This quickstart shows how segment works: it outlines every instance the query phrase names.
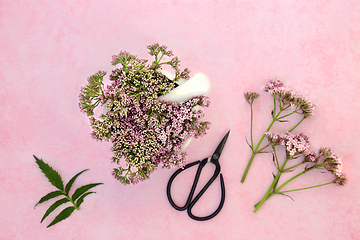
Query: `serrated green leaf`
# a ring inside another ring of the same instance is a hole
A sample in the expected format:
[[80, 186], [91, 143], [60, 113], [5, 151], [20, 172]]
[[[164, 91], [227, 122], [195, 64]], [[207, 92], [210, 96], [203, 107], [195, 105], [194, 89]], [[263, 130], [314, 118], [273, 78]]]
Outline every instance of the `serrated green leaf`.
[[72, 185], [78, 176], [84, 172], [90, 169], [86, 169], [78, 173], [73, 177], [72, 177], [68, 183], [67, 184], [65, 188], [65, 190], [66, 194], [68, 194], [72, 186]]
[[53, 211], [59, 206], [70, 201], [68, 198], [64, 198], [62, 199], [61, 199], [57, 201], [49, 207], [43, 216], [42, 220], [41, 218], [41, 224], [45, 218]]
[[44, 202], [48, 200], [56, 197], [62, 195], [64, 195], [63, 192], [59, 191], [55, 191], [51, 192], [40, 199], [38, 203], [36, 204], [34, 208], [39, 204]]
[[60, 212], [58, 216], [56, 216], [54, 220], [47, 226], [47, 228], [65, 219], [69, 217], [75, 209], [75, 207], [71, 206], [66, 208], [61, 212]]
[[92, 193], [96, 193], [94, 192], [88, 192], [86, 193], [79, 197], [79, 198], [76, 203], [77, 207], [81, 207], [79, 206], [81, 205], [83, 201], [86, 196]]
[[35, 155], [34, 157], [36, 161], [36, 162], [41, 170], [48, 179], [51, 184], [57, 188], [62, 191], [64, 191], [63, 181], [62, 181], [61, 177], [57, 171], [56, 171], [42, 160], [37, 158]]
[[95, 184], [91, 184], [85, 185], [77, 189], [72, 196], [72, 200], [74, 201], [81, 195], [90, 189], [98, 185], [102, 184], [104, 183], [93, 183]]

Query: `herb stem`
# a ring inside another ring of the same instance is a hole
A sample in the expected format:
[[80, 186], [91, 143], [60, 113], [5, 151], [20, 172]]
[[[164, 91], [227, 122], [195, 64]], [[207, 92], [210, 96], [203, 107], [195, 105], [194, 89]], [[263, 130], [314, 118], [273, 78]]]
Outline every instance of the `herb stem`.
[[[292, 114], [297, 113], [296, 109], [291, 113], [281, 117], [279, 117], [282, 112], [290, 107], [290, 105], [284, 108], [281, 106], [281, 102], [279, 102], [279, 111], [276, 115], [276, 99], [277, 98], [273, 97], [274, 101], [273, 119], [272, 121], [259, 141], [254, 150], [253, 145], [253, 130], [252, 132], [253, 126], [253, 113], [252, 104], [250, 104], [251, 110], [251, 131], [250, 129], [251, 139], [252, 155], [243, 174], [241, 181], [243, 184], [247, 176], [249, 170], [251, 166], [256, 154], [257, 154], [269, 146], [269, 144], [259, 150], [259, 148], [266, 135], [266, 134], [271, 128], [276, 121]], [[288, 131], [289, 132], [293, 131], [296, 127], [300, 125], [301, 123], [306, 117], [304, 116], [295, 126]]]
[[276, 107], [276, 101], [274, 97], [274, 106], [273, 119], [272, 121], [268, 127], [265, 132], [262, 136], [254, 150], [252, 151], [252, 155], [243, 174], [241, 181], [241, 183], [245, 183], [244, 182], [247, 176], [249, 170], [252, 164], [253, 160], [255, 156], [259, 151], [258, 150], [260, 146], [266, 135], [266, 134], [271, 128], [276, 121], [278, 117], [282, 111], [280, 110], [278, 114], [275, 117], [276, 111], [275, 113]]
[[276, 147], [272, 146], [273, 151], [275, 159], [276, 159], [276, 166], [279, 172], [280, 168], [280, 167], [277, 156], [275, 149], [275, 148]]
[[295, 165], [283, 170], [285, 172], [297, 167], [303, 164], [304, 164], [304, 162], [300, 162], [300, 163]]
[[333, 181], [322, 184], [312, 186], [308, 187], [301, 188], [289, 190], [284, 191], [280, 192], [275, 192], [281, 194], [283, 194], [284, 193], [297, 191], [309, 189], [323, 186], [328, 185], [334, 183], [332, 182]]
[[307, 117], [304, 116], [295, 126], [288, 131], [289, 132], [293, 131], [296, 127], [300, 125], [300, 123]]
[[309, 171], [315, 169], [317, 166], [316, 165], [310, 168], [308, 168], [296, 175], [291, 178], [285, 182], [279, 187], [275, 190], [275, 192], [279, 192], [279, 190], [283, 188], [286, 185], [295, 179]]
[[294, 111], [290, 113], [285, 115], [278, 118], [277, 120], [279, 120], [292, 115], [293, 114], [297, 112], [295, 111]]
[[261, 149], [256, 152], [259, 153], [260, 153], [270, 145], [268, 144], [262, 148]]
[[252, 151], [254, 151], [253, 136], [253, 110], [252, 103], [250, 103], [251, 115], [251, 122], [250, 131], [251, 143], [251, 147]]
[[[271, 196], [276, 193], [276, 191], [274, 192], [274, 188], [278, 182], [282, 173], [283, 169], [284, 169], [286, 164], [290, 158], [286, 158], [281, 168], [278, 172], [273, 181], [271, 185], [262, 199], [259, 203], [254, 206], [256, 206], [253, 212], [256, 213], [263, 204], [270, 196], [269, 197], [270, 193], [271, 195]], [[272, 194], [271, 193], [273, 192], [273, 194]]]
[[66, 197], [74, 206], [76, 210], [80, 210], [80, 209], [75, 203], [72, 199], [66, 192], [62, 191], [62, 192]]

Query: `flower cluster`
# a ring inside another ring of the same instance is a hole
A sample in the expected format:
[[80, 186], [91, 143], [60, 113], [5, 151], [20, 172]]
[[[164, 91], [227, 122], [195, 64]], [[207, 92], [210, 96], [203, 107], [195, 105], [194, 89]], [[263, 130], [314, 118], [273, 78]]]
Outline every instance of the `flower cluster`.
[[346, 182], [346, 178], [344, 173], [343, 172], [343, 168], [342, 163], [340, 158], [331, 148], [327, 147], [323, 148], [321, 148], [320, 147], [318, 160], [322, 159], [322, 164], [326, 170], [330, 172], [335, 176], [335, 180], [333, 182], [339, 185], [344, 185]]
[[[286, 151], [289, 159], [298, 155], [304, 155], [304, 161], [301, 163], [313, 163], [313, 168], [315, 165], [318, 169], [321, 167], [330, 172], [334, 175], [336, 179], [334, 181], [340, 185], [345, 184], [346, 180], [345, 175], [342, 170], [342, 165], [340, 157], [329, 147], [324, 148], [320, 148], [317, 156], [315, 152], [310, 151], [309, 141], [307, 136], [302, 133], [298, 134], [292, 133], [276, 134], [278, 133], [265, 133], [270, 145], [274, 147], [281, 145], [285, 146]], [[305, 169], [309, 169], [308, 165]]]
[[102, 96], [102, 89], [101, 85], [103, 78], [106, 74], [106, 72], [102, 71], [100, 71], [95, 74], [89, 77], [88, 79], [88, 83], [85, 87], [81, 87], [81, 90], [79, 96], [80, 99], [79, 106], [82, 112], [83, 112], [89, 116], [94, 114], [93, 109], [100, 104], [100, 99], [97, 99], [98, 96]]
[[[304, 117], [290, 129], [284, 132], [292, 132], [295, 128], [301, 124], [303, 120], [314, 115], [315, 108], [315, 104], [312, 103], [305, 98], [297, 94], [291, 90], [285, 87], [283, 81], [275, 79], [270, 79], [264, 87], [264, 91], [269, 92], [272, 96], [274, 101], [273, 110], [271, 111], [272, 121], [269, 125], [262, 137], [257, 144], [254, 144], [253, 133], [252, 135], [253, 127], [253, 104], [254, 100], [258, 98], [259, 94], [255, 92], [251, 91], [245, 92], [244, 95], [247, 102], [249, 103], [251, 111], [251, 123], [250, 134], [251, 140], [248, 144], [252, 151], [252, 155], [250, 158], [241, 180], [242, 184], [244, 182], [247, 176], [249, 170], [251, 166], [256, 154], [261, 153], [268, 145], [261, 147], [261, 145], [266, 136], [266, 133], [269, 132], [273, 125], [277, 122], [288, 122], [287, 118], [294, 114], [300, 114]], [[307, 157], [309, 160], [314, 158], [310, 153]], [[295, 149], [289, 153], [294, 154]]]
[[310, 117], [314, 115], [315, 108], [315, 104], [308, 100], [302, 96], [295, 93], [295, 92], [288, 88], [286, 88], [281, 80], [274, 79], [270, 79], [268, 83], [264, 86], [264, 91], [268, 92], [285, 106], [290, 105], [288, 106], [295, 107], [297, 112], [298, 111], [302, 111], [300, 113], [304, 115], [304, 117]]
[[[284, 193], [303, 190], [323, 186], [330, 184], [344, 185], [346, 182], [346, 177], [342, 170], [342, 164], [338, 155], [330, 148], [320, 148], [318, 155], [316, 153], [309, 150], [309, 142], [308, 137], [301, 133], [301, 134], [288, 133], [282, 134], [266, 133], [269, 144], [273, 149], [274, 162], [276, 165], [278, 171], [271, 185], [262, 200], [257, 205], [256, 203], [254, 212], [256, 212], [267, 199], [276, 194], [287, 195]], [[282, 188], [297, 178], [310, 171], [315, 169], [329, 171], [335, 178], [333, 181], [308, 187], [301, 188], [283, 191]], [[291, 171], [300, 166], [304, 166], [304, 170], [291, 177], [280, 186], [278, 186], [279, 180], [283, 173], [291, 172]], [[281, 145], [285, 146], [286, 152], [286, 157], [281, 167], [277, 156], [275, 147]], [[298, 158], [301, 154], [304, 156], [303, 160], [299, 163], [291, 166], [287, 166], [290, 160]]]
[[249, 92], [245, 92], [244, 94], [246, 101], [250, 104], [252, 104], [253, 103], [255, 99], [259, 97], [259, 94], [255, 92], [247, 91]]
[[[109, 78], [113, 83], [104, 88], [102, 82], [104, 74], [95, 74], [96, 78], [95, 83], [89, 82], [80, 93], [80, 108], [89, 116], [91, 125], [93, 130], [91, 134], [97, 140], [112, 141], [113, 161], [121, 166], [113, 170], [114, 177], [124, 184], [135, 183], [149, 178], [150, 173], [154, 171], [158, 165], [168, 168], [172, 166], [184, 166], [186, 158], [186, 153], [181, 151], [182, 144], [190, 137], [199, 137], [205, 134], [210, 124], [206, 121], [200, 121], [204, 114], [202, 109], [197, 106], [208, 107], [210, 102], [209, 98], [205, 96], [195, 97], [185, 102], [173, 103], [159, 99], [159, 97], [169, 92], [176, 87], [176, 80], [189, 78], [188, 68], [181, 72], [178, 68], [179, 61], [176, 57], [167, 62], [159, 62], [164, 56], [171, 57], [173, 52], [166, 50], [166, 46], [149, 45], [150, 55], [155, 56], [155, 61], [148, 66], [145, 60], [138, 59], [137, 57], [126, 52], [122, 52], [118, 55], [113, 56], [112, 65], [121, 64], [121, 67], [113, 70]], [[159, 71], [162, 64], [168, 64], [175, 69], [175, 79], [170, 79]], [[93, 115], [93, 110], [99, 103], [107, 110], [97, 120]], [[91, 89], [96, 85], [96, 92], [84, 91], [84, 89]]]
[[280, 145], [284, 145], [289, 156], [293, 156], [301, 154], [307, 155], [311, 154], [310, 150], [309, 149], [309, 141], [307, 136], [301, 133], [300, 134], [288, 133], [281, 134], [271, 133], [267, 132], [266, 136], [270, 145], [275, 146]]
[[[254, 92], [247, 92], [244, 94], [246, 101], [250, 104], [251, 112], [251, 121], [250, 134], [251, 140], [248, 144], [253, 152], [240, 182], [244, 182], [254, 158], [258, 153], [262, 153], [270, 146], [272, 150], [273, 160], [277, 170], [277, 174], [273, 174], [274, 179], [261, 201], [254, 205], [256, 213], [262, 205], [266, 201], [272, 196], [276, 194], [283, 195], [290, 197], [286, 193], [324, 186], [331, 184], [344, 185], [346, 182], [346, 177], [342, 170], [342, 164], [338, 155], [331, 148], [320, 148], [318, 154], [310, 150], [310, 145], [308, 137], [302, 133], [296, 134], [292, 132], [304, 119], [313, 116], [315, 108], [314, 104], [284, 86], [283, 81], [271, 79], [265, 86], [264, 90], [272, 95], [274, 102], [273, 109], [271, 113], [272, 117], [272, 121], [261, 138], [255, 146], [253, 139], [253, 102], [259, 95]], [[324, 183], [306, 187], [288, 190], [282, 190], [286, 185], [308, 172], [315, 169], [329, 172], [334, 176], [334, 180]], [[302, 119], [289, 130], [286, 130], [282, 133], [273, 133], [269, 131], [276, 122], [289, 122], [284, 119], [293, 114], [299, 114], [303, 115]], [[283, 174], [288, 174], [301, 165], [304, 169], [290, 177], [280, 185], [279, 181]], [[286, 152], [284, 160], [278, 159], [278, 146], [284, 146]], [[268, 141], [265, 146], [261, 146], [264, 139]], [[300, 161], [294, 159], [298, 159], [302, 157]], [[287, 110], [294, 109], [291, 111]]]

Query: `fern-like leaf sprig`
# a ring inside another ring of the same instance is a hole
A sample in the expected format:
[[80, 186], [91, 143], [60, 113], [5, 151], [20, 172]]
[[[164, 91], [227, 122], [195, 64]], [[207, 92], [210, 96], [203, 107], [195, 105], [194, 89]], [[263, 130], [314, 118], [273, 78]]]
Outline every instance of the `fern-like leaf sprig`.
[[41, 220], [41, 224], [45, 218], [57, 208], [63, 204], [71, 202], [73, 206], [70, 206], [61, 211], [55, 218], [47, 227], [47, 228], [69, 217], [73, 213], [75, 209], [80, 211], [80, 206], [83, 202], [85, 197], [95, 192], [88, 191], [98, 185], [102, 184], [104, 183], [94, 183], [85, 185], [75, 190], [71, 197], [69, 193], [71, 188], [73, 184], [77, 178], [81, 174], [90, 169], [86, 169], [80, 172], [73, 176], [65, 186], [59, 173], [46, 163], [42, 160], [34, 156], [36, 162], [41, 170], [49, 181], [57, 190], [49, 193], [40, 199], [38, 203], [34, 206], [34, 209], [37, 205], [59, 196], [64, 196], [64, 197], [52, 204], [46, 211]]

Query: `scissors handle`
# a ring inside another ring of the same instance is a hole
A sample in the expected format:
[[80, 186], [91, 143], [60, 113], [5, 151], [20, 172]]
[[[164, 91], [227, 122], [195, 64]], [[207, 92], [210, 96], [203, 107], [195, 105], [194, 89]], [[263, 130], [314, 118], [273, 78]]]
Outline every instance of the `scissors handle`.
[[[169, 180], [167, 187], [167, 196], [170, 203], [176, 210], [181, 211], [187, 209], [188, 214], [191, 218], [195, 220], [202, 221], [208, 220], [216, 216], [220, 211], [223, 206], [225, 199], [225, 187], [223, 178], [221, 173], [220, 175], [221, 193], [221, 200], [219, 205], [215, 212], [205, 217], [200, 217], [194, 216], [191, 212], [191, 210], [196, 203], [208, 188], [214, 181], [220, 173], [220, 165], [216, 160], [215, 162], [211, 161], [216, 167], [216, 168], [212, 177], [195, 197], [193, 201], [191, 201], [192, 199], [198, 182], [202, 169], [208, 161], [208, 158], [201, 161], [197, 161], [186, 165], [183, 169], [179, 169], [173, 174]], [[184, 206], [181, 207], [175, 204], [171, 196], [170, 192], [172, 183], [176, 176], [185, 170], [196, 165], [199, 164], [195, 178], [187, 200]]]
[[187, 212], [190, 218], [191, 218], [198, 221], [205, 221], [210, 219], [216, 216], [221, 210], [224, 204], [225, 198], [225, 186], [222, 174], [220, 174], [221, 193], [221, 198], [220, 203], [217, 209], [211, 214], [205, 217], [200, 217], [194, 216], [191, 212], [191, 210], [195, 204], [202, 195], [210, 185], [211, 183], [207, 187], [205, 186], [201, 191], [194, 199], [190, 204], [187, 210]]

